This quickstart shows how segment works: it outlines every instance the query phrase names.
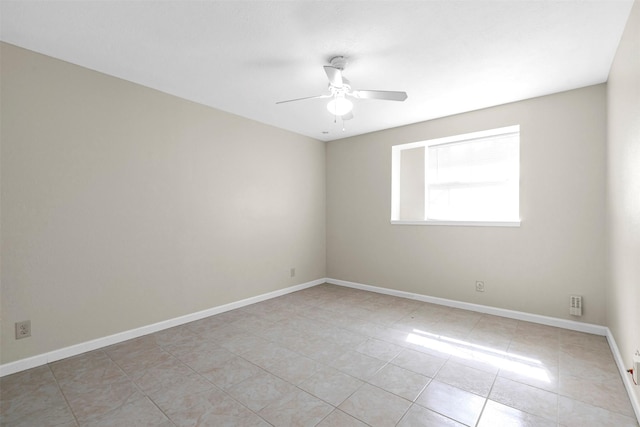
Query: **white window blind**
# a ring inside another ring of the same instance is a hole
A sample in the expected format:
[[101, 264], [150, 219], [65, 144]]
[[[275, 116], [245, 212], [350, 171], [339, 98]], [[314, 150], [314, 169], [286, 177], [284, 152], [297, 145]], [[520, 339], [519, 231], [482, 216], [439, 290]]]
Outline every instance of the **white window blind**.
[[519, 220], [519, 139], [517, 133], [431, 146], [426, 150], [426, 185], [427, 191], [426, 204], [426, 219], [437, 220], [472, 221], [500, 221]]
[[[510, 127], [420, 142], [394, 146], [392, 152], [392, 221], [417, 223], [456, 222], [479, 223], [503, 223], [510, 226], [519, 222], [519, 125]], [[422, 180], [423, 184], [418, 186], [417, 180]]]

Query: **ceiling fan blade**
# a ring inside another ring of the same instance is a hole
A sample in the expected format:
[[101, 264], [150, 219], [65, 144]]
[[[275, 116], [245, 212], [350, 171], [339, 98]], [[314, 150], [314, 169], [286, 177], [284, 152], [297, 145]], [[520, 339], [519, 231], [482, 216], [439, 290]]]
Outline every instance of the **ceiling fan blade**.
[[355, 90], [351, 93], [354, 97], [364, 99], [378, 99], [382, 100], [403, 101], [407, 99], [407, 95], [406, 92], [392, 91], [386, 91], [364, 90]]
[[287, 100], [276, 102], [276, 104], [280, 104], [298, 101], [311, 99], [324, 98], [328, 98], [332, 96], [330, 95], [316, 95], [318, 96], [313, 96], [300, 98]]
[[339, 88], [343, 86], [343, 81], [342, 74], [341, 70], [332, 66], [324, 66], [324, 69], [327, 76], [331, 85]]

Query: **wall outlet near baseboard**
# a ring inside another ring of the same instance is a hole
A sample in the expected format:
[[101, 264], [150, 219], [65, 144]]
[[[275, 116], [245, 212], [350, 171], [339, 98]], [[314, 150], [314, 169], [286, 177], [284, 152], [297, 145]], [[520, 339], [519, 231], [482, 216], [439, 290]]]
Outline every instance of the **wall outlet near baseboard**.
[[31, 327], [30, 320], [25, 320], [27, 321], [16, 322], [15, 325], [15, 339], [19, 339], [26, 338], [31, 336]]
[[296, 269], [294, 268], [290, 268], [290, 276], [291, 278], [295, 277], [296, 273]]
[[483, 281], [476, 281], [475, 284], [475, 288], [477, 292], [484, 292], [485, 290], [485, 285]]

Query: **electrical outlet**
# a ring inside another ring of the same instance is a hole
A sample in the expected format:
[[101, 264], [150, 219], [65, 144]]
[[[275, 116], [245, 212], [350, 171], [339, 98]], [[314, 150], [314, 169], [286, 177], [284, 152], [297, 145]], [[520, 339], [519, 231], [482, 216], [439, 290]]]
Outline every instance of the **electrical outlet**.
[[28, 337], [32, 336], [31, 335], [31, 327], [30, 320], [25, 320], [27, 321], [17, 322], [15, 324], [15, 339], [20, 339]]
[[295, 277], [296, 273], [296, 269], [295, 268], [291, 268], [290, 271], [290, 276], [291, 278]]
[[485, 285], [483, 281], [476, 281], [475, 283], [475, 287], [477, 292], [484, 292], [485, 290]]
[[582, 296], [576, 295], [571, 295], [570, 298], [570, 315], [578, 316], [582, 316], [582, 311], [583, 305]]

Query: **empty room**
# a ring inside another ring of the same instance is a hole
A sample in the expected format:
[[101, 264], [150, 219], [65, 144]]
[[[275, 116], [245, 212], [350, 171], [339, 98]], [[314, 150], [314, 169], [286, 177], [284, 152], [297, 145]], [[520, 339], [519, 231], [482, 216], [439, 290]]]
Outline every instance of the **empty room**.
[[316, 426], [320, 427], [451, 426], [640, 426], [640, 0], [404, 1], [0, 1], [0, 426]]

